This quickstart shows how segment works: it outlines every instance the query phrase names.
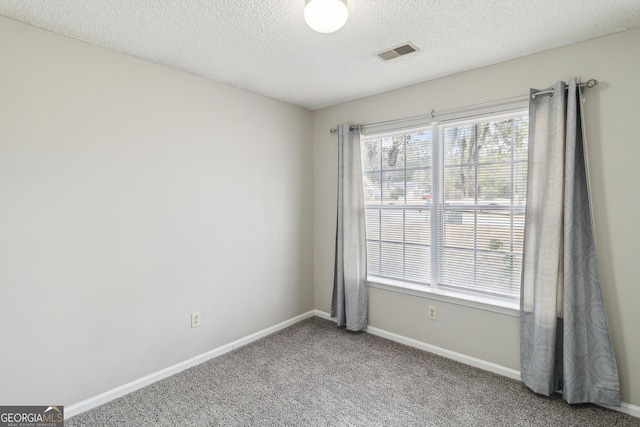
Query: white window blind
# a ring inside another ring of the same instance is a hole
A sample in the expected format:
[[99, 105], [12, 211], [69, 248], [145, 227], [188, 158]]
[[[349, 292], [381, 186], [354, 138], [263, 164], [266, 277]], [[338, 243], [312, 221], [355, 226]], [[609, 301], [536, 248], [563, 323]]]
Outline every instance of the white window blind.
[[367, 235], [368, 275], [513, 299], [519, 297], [525, 204], [528, 139], [528, 112], [520, 110], [506, 115], [485, 116], [471, 120], [434, 123], [427, 127], [405, 130], [383, 135], [362, 137], [363, 178]]

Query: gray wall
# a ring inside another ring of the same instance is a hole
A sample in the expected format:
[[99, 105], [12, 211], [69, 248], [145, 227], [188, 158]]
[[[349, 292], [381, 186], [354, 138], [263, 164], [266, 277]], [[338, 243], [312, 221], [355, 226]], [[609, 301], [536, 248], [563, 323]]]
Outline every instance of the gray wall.
[[[0, 404], [73, 404], [296, 316], [313, 308], [312, 209], [312, 116], [309, 111], [83, 43], [0, 17], [0, 390]], [[201, 311], [202, 327], [190, 329], [190, 312]]]
[[[586, 121], [597, 244], [604, 294], [613, 341], [620, 371], [623, 401], [640, 406], [640, 342], [638, 331], [640, 316], [637, 304], [640, 299], [638, 249], [640, 239], [638, 186], [640, 182], [640, 144], [638, 138], [638, 116], [640, 112], [640, 30], [633, 30], [413, 86], [314, 112], [314, 214], [315, 306], [320, 310], [329, 311], [332, 286], [337, 155], [337, 139], [327, 131], [339, 123], [368, 123], [423, 114], [433, 109], [437, 111], [526, 94], [530, 87], [544, 88], [559, 80], [575, 77], [600, 79], [600, 85], [586, 93]], [[395, 333], [519, 370], [519, 323], [515, 317], [378, 289], [371, 289], [369, 311], [371, 325]], [[437, 322], [427, 320], [427, 307], [430, 303], [438, 307]]]

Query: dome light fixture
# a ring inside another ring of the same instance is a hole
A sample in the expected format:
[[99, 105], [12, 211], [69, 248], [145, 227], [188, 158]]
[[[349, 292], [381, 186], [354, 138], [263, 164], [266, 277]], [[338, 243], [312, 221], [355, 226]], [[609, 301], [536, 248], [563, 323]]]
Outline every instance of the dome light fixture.
[[345, 24], [348, 17], [348, 12], [346, 0], [306, 0], [304, 14], [305, 20], [310, 27], [314, 30], [321, 33], [331, 33], [337, 31]]

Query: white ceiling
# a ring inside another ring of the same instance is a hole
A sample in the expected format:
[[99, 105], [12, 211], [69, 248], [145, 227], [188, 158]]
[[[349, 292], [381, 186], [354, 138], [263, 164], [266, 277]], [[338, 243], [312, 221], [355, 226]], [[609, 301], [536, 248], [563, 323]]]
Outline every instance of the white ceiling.
[[[0, 14], [74, 38], [313, 110], [433, 79], [640, 26], [640, 0], [348, 0], [349, 18], [342, 30], [332, 34], [317, 34], [305, 24], [303, 17], [305, 0], [0, 0]], [[422, 51], [385, 62], [374, 54], [410, 41]]]

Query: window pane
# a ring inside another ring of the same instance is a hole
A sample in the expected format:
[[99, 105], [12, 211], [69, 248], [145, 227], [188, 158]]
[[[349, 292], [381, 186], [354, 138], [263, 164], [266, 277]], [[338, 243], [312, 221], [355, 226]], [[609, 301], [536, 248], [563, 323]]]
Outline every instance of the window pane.
[[514, 119], [514, 147], [514, 160], [519, 161], [526, 161], [528, 157], [528, 138], [529, 126], [528, 116], [524, 116], [522, 117]]
[[487, 210], [449, 211], [445, 210], [444, 257], [444, 269], [440, 279], [442, 284], [487, 293], [509, 293], [519, 286], [524, 223], [524, 212], [516, 212], [508, 210]]
[[523, 206], [526, 204], [527, 171], [527, 165], [526, 161], [522, 161], [515, 164], [514, 167], [514, 180], [513, 187], [514, 195], [513, 204]]
[[403, 169], [405, 166], [404, 157], [405, 159], [405, 135], [389, 137], [382, 138], [381, 142], [382, 148], [382, 164], [381, 166], [382, 170], [388, 170]]
[[453, 126], [445, 127], [443, 132], [444, 150], [444, 166], [455, 165], [476, 164], [474, 139], [475, 137], [475, 126], [461, 126], [457, 127]]
[[512, 163], [496, 163], [498, 164], [483, 165], [479, 166], [477, 171], [478, 177], [478, 203], [490, 203], [502, 205], [511, 205], [511, 181]]
[[445, 249], [445, 263], [444, 261], [446, 279], [441, 283], [445, 286], [455, 287], [487, 294], [494, 294], [504, 296], [518, 296], [519, 290], [521, 263], [521, 257], [497, 254], [477, 253], [470, 256], [468, 252], [449, 249]]
[[441, 275], [440, 284], [443, 285], [468, 287], [472, 287], [475, 283], [474, 276], [474, 257], [472, 252], [444, 248], [443, 263], [444, 270]]
[[380, 215], [381, 221], [380, 219], [381, 239], [383, 241], [390, 241], [402, 243], [404, 238], [403, 210], [381, 210]]
[[403, 169], [398, 170], [382, 171], [382, 204], [404, 204], [405, 198], [405, 174]]
[[365, 212], [366, 236], [367, 240], [380, 240], [380, 210], [374, 209], [366, 209]]
[[512, 251], [517, 253], [521, 255], [523, 251], [524, 232], [525, 218], [525, 214], [524, 210], [519, 212], [515, 212], [512, 214], [513, 220], [513, 247]]
[[424, 209], [426, 210], [412, 211], [405, 211], [405, 241], [408, 243], [428, 245], [430, 242], [430, 219], [431, 211]]
[[474, 223], [475, 211], [446, 211], [444, 217], [445, 217], [444, 226], [444, 246], [447, 247], [457, 248], [474, 249], [475, 234]]
[[432, 143], [430, 130], [423, 132], [418, 132], [407, 135], [406, 140], [406, 193], [406, 204], [415, 205], [425, 205], [431, 203], [432, 161]]
[[521, 267], [520, 257], [516, 258], [510, 255], [481, 253], [477, 257], [477, 282], [476, 289], [482, 291], [498, 294], [505, 295], [511, 294], [515, 295], [519, 294], [519, 290]]
[[523, 248], [524, 222], [524, 212], [498, 211], [493, 212], [479, 212], [477, 218], [477, 248], [481, 250], [505, 252], [509, 253], [514, 252], [521, 253]]
[[363, 172], [376, 171], [380, 171], [381, 167], [381, 162], [380, 145], [381, 141], [378, 139], [371, 140], [361, 140], [361, 160]]
[[381, 171], [372, 171], [370, 172], [363, 172], [363, 187], [364, 199], [366, 204], [381, 204]]
[[406, 197], [405, 203], [408, 205], [417, 206], [430, 206], [432, 201], [431, 184], [431, 175], [432, 173], [431, 168], [426, 168], [422, 169], [407, 170]]
[[407, 169], [419, 169], [430, 168], [432, 160], [431, 131], [427, 132], [423, 132], [407, 135], [406, 140], [406, 165]]
[[380, 266], [380, 243], [367, 240], [367, 273], [375, 275], [381, 275]]
[[445, 166], [444, 175], [444, 191], [445, 203], [467, 204], [474, 204], [476, 195], [475, 192], [475, 178], [476, 172], [475, 165], [466, 165], [462, 166]]
[[400, 244], [381, 243], [381, 258], [380, 262], [381, 266], [381, 275], [386, 277], [398, 279], [403, 279], [404, 259], [404, 246]]
[[477, 125], [478, 139], [478, 163], [482, 164], [485, 163], [508, 162], [512, 161], [512, 120], [502, 120], [502, 121], [482, 123]]
[[408, 245], [405, 249], [405, 256], [406, 262], [405, 275], [404, 279], [410, 281], [424, 283], [429, 283], [431, 274], [430, 267], [430, 257], [431, 255], [429, 247], [419, 246], [412, 246]]

